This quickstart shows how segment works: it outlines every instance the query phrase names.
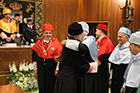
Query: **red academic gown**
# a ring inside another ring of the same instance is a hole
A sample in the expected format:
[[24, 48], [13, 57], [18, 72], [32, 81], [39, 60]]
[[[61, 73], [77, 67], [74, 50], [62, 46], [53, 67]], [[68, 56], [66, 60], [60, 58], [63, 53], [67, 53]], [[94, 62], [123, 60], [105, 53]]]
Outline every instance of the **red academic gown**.
[[[50, 42], [48, 43], [44, 42], [46, 43], [43, 42], [44, 38], [42, 36], [42, 38], [38, 40], [32, 48], [33, 51], [32, 56], [32, 61], [36, 61], [37, 63], [37, 70], [39, 85], [39, 93], [53, 93], [56, 77], [57, 76], [54, 76], [56, 64], [54, 60], [54, 57], [58, 56], [58, 52], [60, 52], [61, 54], [62, 47], [59, 41], [57, 40], [59, 39], [53, 38], [52, 37], [52, 41], [51, 45]], [[48, 47], [47, 55], [46, 56], [44, 52], [43, 52], [42, 41], [45, 49], [46, 51], [47, 49]], [[48, 49], [49, 43], [50, 45], [50, 46]]]
[[107, 36], [103, 36], [99, 41], [98, 39], [96, 40], [97, 44], [97, 59], [101, 64], [98, 68], [98, 73], [97, 73], [99, 85], [99, 90], [100, 92], [98, 93], [108, 93], [108, 80], [109, 76], [108, 65], [108, 58], [113, 50], [114, 50], [114, 47], [111, 41]]

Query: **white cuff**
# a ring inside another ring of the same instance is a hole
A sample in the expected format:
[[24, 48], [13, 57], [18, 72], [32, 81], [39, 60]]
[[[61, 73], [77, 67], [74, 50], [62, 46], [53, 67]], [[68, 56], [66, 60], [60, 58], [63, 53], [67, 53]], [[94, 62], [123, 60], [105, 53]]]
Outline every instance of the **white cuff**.
[[33, 63], [33, 70], [36, 71], [37, 69], [37, 62], [35, 60]]
[[60, 62], [57, 62], [56, 70], [59, 70], [59, 66]]
[[70, 49], [75, 51], [79, 51], [79, 44], [80, 42], [76, 40], [68, 40], [66, 44], [66, 47]]
[[125, 82], [122, 87], [123, 88], [125, 89], [126, 85], [125, 86]]
[[14, 40], [15, 39], [15, 35], [13, 34], [9, 36]]
[[0, 35], [2, 39], [8, 38], [7, 37], [7, 35], [3, 32], [2, 31]]

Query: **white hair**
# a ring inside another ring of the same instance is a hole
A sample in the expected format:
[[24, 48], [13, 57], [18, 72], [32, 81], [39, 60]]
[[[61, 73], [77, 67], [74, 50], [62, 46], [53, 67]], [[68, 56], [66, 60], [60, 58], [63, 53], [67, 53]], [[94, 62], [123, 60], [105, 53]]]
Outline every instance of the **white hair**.
[[83, 31], [85, 36], [87, 36], [89, 34], [85, 31]]

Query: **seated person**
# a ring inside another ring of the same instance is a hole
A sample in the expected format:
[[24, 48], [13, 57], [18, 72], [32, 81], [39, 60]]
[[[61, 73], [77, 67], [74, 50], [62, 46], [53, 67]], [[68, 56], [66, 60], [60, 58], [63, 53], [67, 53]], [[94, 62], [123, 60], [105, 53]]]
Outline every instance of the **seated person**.
[[3, 11], [3, 14], [5, 18], [1, 19], [0, 22], [0, 37], [4, 44], [5, 43], [14, 43], [15, 35], [16, 37], [17, 32], [19, 32], [17, 28], [15, 20], [11, 19], [11, 10], [9, 8], [5, 8]]
[[29, 45], [31, 44], [29, 43], [35, 43], [37, 32], [36, 34], [36, 30], [33, 25], [33, 23], [32, 25], [33, 19], [31, 18], [26, 18], [25, 23], [28, 24], [24, 27], [23, 31], [23, 35], [25, 40], [24, 44]]

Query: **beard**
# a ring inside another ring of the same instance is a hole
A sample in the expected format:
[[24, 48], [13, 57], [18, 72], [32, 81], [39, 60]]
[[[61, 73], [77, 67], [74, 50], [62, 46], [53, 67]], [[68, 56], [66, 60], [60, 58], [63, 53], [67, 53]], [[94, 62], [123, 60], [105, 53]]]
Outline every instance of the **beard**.
[[48, 36], [44, 38], [44, 39], [48, 41], [51, 40], [52, 37]]

